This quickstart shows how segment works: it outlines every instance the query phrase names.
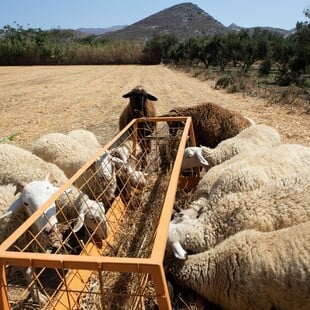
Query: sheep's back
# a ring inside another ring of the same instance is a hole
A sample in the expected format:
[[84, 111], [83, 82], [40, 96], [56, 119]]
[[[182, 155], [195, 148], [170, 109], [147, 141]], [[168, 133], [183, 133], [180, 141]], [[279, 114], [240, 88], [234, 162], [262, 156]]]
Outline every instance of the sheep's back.
[[36, 141], [31, 148], [33, 153], [47, 162], [54, 163], [64, 171], [67, 177], [71, 177], [78, 169], [82, 167], [85, 162], [92, 156], [92, 151], [86, 148], [78, 142], [72, 138], [64, 134], [58, 133], [52, 133], [43, 136]]
[[55, 165], [46, 162], [37, 156], [28, 151], [16, 146], [7, 144], [0, 144], [0, 184], [10, 184], [8, 183], [17, 184], [20, 182], [30, 182], [36, 180], [43, 180], [47, 175], [51, 173], [56, 179], [56, 185], [61, 185], [65, 183], [67, 179], [63, 171]]

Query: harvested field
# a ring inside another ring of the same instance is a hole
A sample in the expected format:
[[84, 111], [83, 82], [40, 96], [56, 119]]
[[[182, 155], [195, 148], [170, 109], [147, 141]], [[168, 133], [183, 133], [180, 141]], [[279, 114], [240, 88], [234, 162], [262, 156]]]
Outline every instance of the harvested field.
[[228, 94], [223, 91], [215, 90], [213, 81], [201, 81], [181, 72], [171, 70], [163, 66], [140, 66], [129, 65], [125, 66], [70, 66], [0, 67], [0, 100], [1, 126], [0, 140], [13, 134], [18, 133], [17, 139], [12, 143], [29, 149], [32, 142], [43, 134], [54, 131], [63, 132], [78, 128], [83, 128], [93, 131], [99, 138], [102, 144], [107, 143], [118, 131], [118, 118], [122, 110], [128, 101], [121, 96], [137, 85], [142, 85], [149, 92], [158, 98], [156, 105], [158, 114], [167, 113], [172, 107], [194, 105], [206, 101], [210, 101], [231, 109], [236, 110], [249, 117], [258, 123], [265, 123], [278, 129], [284, 142], [310, 145], [310, 115], [305, 113], [303, 109], [292, 107], [272, 105], [267, 101], [238, 94]]

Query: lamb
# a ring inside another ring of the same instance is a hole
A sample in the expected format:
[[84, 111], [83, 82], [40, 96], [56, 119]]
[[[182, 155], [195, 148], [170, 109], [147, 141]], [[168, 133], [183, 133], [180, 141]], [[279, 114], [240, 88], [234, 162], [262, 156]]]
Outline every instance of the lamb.
[[194, 193], [194, 199], [204, 196], [211, 200], [216, 200], [228, 193], [253, 190], [263, 185], [269, 184], [272, 180], [276, 180], [282, 177], [305, 170], [310, 168], [310, 148], [308, 147], [296, 144], [283, 144], [270, 148], [263, 148], [250, 152], [244, 152], [237, 155], [219, 165], [215, 166], [208, 171], [199, 182]]
[[[146, 92], [142, 86], [137, 86], [129, 92], [123, 95], [124, 98], [129, 98], [129, 102], [122, 112], [119, 119], [119, 130], [121, 130], [131, 121], [136, 118], [149, 117], [156, 117], [156, 111], [153, 102], [159, 100], [154, 96]], [[151, 142], [146, 140], [146, 136], [150, 136], [154, 131], [156, 126], [156, 122], [145, 122], [138, 124], [138, 141], [143, 149], [143, 153], [150, 152], [151, 148]]]
[[205, 298], [225, 309], [237, 310], [248, 309], [310, 309], [309, 289], [310, 285], [310, 221], [272, 232], [260, 232], [253, 230], [246, 230], [238, 233], [222, 242], [214, 248], [199, 254], [190, 255], [186, 261], [178, 261], [172, 260], [167, 267], [169, 275], [179, 284], [198, 293]]
[[[60, 186], [68, 182], [68, 179], [62, 170], [52, 163], [47, 163], [37, 156], [28, 151], [13, 145], [7, 144], [0, 144], [0, 185], [8, 184], [12, 184], [16, 185], [22, 182], [28, 183], [37, 180], [42, 180], [50, 173], [54, 178], [53, 184], [56, 186]], [[76, 230], [77, 232], [82, 225], [81, 224], [84, 218], [84, 224], [91, 232], [94, 225], [99, 226], [95, 233], [100, 239], [106, 238], [108, 232], [105, 214], [105, 210], [103, 204], [90, 199], [86, 194], [78, 191], [76, 187], [71, 186], [69, 191], [61, 195], [57, 201], [59, 206], [64, 206], [63, 212], [57, 214], [57, 218], [63, 216], [69, 219], [76, 219]], [[75, 209], [72, 206], [69, 202], [74, 202]]]
[[[77, 138], [74, 139], [70, 136], [60, 133], [49, 133], [39, 138], [32, 146], [32, 153], [36, 155], [45, 161], [55, 164], [64, 171], [67, 177], [70, 178], [99, 150], [95, 148], [87, 148], [77, 141]], [[111, 160], [111, 156], [107, 153], [104, 153], [76, 182], [77, 186], [81, 186], [85, 183], [84, 178], [90, 179], [87, 186], [83, 186], [83, 191], [90, 197], [94, 199], [103, 192], [105, 193], [102, 196], [103, 203], [108, 204], [115, 198], [116, 182], [115, 170]], [[98, 170], [99, 179], [92, 177]], [[73, 134], [77, 137], [77, 131]]]
[[[192, 119], [195, 135], [196, 144], [206, 146], [212, 148], [216, 147], [223, 140], [233, 137], [249, 126], [253, 125], [253, 121], [243, 116], [239, 113], [222, 107], [210, 102], [190, 107], [179, 107], [171, 110], [166, 114], [161, 116], [169, 117], [184, 116], [190, 116]], [[179, 129], [184, 127], [184, 123], [180, 122], [168, 122], [169, 132], [173, 137]]]
[[187, 252], [194, 253], [198, 253], [210, 249], [224, 240], [228, 237], [240, 231], [248, 229], [255, 229], [261, 231], [271, 231], [295, 225], [303, 222], [310, 221], [310, 171], [309, 169], [280, 179], [255, 190], [247, 192], [240, 192], [228, 194], [216, 201], [209, 200], [204, 197], [201, 197], [190, 204], [190, 208], [175, 215], [174, 219], [170, 223], [167, 244], [167, 256], [171, 250], [176, 258], [183, 259], [187, 258]]
[[182, 171], [195, 167], [202, 167], [204, 166], [208, 169], [225, 161], [240, 153], [258, 149], [261, 147], [273, 147], [281, 144], [280, 136], [276, 129], [266, 125], [262, 124], [260, 125], [254, 125], [246, 128], [234, 137], [225, 140], [219, 143], [217, 147], [213, 149], [205, 146], [195, 147], [187, 147], [184, 152], [182, 164]]

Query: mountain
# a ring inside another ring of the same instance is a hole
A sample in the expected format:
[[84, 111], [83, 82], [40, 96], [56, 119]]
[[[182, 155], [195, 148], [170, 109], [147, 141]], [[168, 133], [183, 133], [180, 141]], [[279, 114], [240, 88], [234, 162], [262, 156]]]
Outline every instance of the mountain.
[[265, 30], [279, 34], [283, 36], [289, 36], [287, 35], [293, 34], [295, 29], [290, 30], [280, 29], [282, 28], [266, 27], [259, 26], [255, 27], [251, 27], [247, 28], [239, 26], [233, 23], [228, 27], [229, 30], [236, 31], [247, 30], [251, 34], [253, 33], [255, 29]]
[[79, 28], [75, 30], [77, 31], [89, 34], [98, 35], [108, 32], [111, 32], [123, 29], [124, 28], [128, 26], [126, 25], [117, 25], [107, 28]]
[[193, 36], [206, 35], [213, 35], [219, 33], [225, 33], [230, 30], [196, 5], [191, 3], [182, 3], [163, 10], [118, 31], [108, 32], [98, 36], [110, 39], [125, 39], [144, 40], [149, 38], [156, 34], [173, 34], [179, 39], [185, 39]]

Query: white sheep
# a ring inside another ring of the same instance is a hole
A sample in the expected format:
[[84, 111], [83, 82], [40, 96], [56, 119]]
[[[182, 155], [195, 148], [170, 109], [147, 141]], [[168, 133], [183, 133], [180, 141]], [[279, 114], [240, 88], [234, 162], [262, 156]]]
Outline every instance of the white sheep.
[[138, 166], [140, 161], [143, 154], [142, 153], [143, 151], [141, 147], [138, 143], [134, 143], [134, 141], [130, 139], [125, 140], [120, 146], [113, 148], [110, 152], [111, 156], [116, 157], [120, 159], [125, 163], [130, 163], [133, 167], [133, 165]]
[[[32, 153], [38, 156], [47, 162], [53, 163], [63, 170], [68, 178], [72, 177], [91, 157], [98, 150], [88, 148], [69, 136], [61, 133], [50, 133], [39, 138], [32, 146]], [[95, 199], [101, 194], [104, 204], [109, 204], [115, 197], [115, 191], [117, 186], [116, 179], [115, 170], [108, 152], [106, 152], [75, 182], [80, 188], [85, 183], [85, 179], [88, 179], [87, 186], [83, 186], [83, 191], [91, 198]], [[100, 178], [100, 179], [93, 177], [96, 173]]]
[[174, 256], [180, 259], [186, 259], [188, 253], [198, 253], [213, 247], [235, 233], [247, 229], [255, 229], [261, 231], [272, 231], [304, 222], [310, 221], [310, 170], [308, 169], [270, 183], [255, 190], [247, 192], [230, 193], [215, 201], [201, 197], [190, 204], [189, 208], [175, 215], [174, 219], [170, 223], [167, 244], [168, 253], [172, 250]]
[[210, 301], [220, 306], [224, 309], [239, 310], [255, 309], [259, 310], [272, 309], [310, 309], [310, 222], [308, 222], [271, 232], [260, 232], [253, 230], [242, 231], [227, 239], [214, 248], [199, 254], [190, 255], [186, 261], [171, 260], [167, 267], [169, 274], [178, 284], [194, 291]]
[[205, 195], [209, 199], [217, 199], [228, 193], [242, 191], [249, 191], [255, 189], [272, 181], [293, 173], [297, 173], [303, 170], [310, 168], [310, 148], [308, 147], [296, 144], [283, 144], [270, 148], [261, 148], [252, 152], [244, 152], [237, 155], [219, 165], [215, 166], [208, 171], [199, 182], [195, 190], [194, 195], [195, 199]]
[[83, 129], [74, 129], [76, 130], [71, 130], [71, 131], [67, 133], [67, 135], [75, 140], [85, 147], [93, 151], [95, 153], [94, 154], [102, 148], [96, 136], [93, 132]]
[[[58, 189], [51, 184], [47, 179], [40, 181], [33, 181], [18, 188], [11, 184], [0, 186], [0, 210], [1, 214], [0, 221], [0, 244], [5, 240], [30, 216], [42, 206]], [[30, 229], [31, 234], [24, 234], [10, 247], [11, 251], [15, 248], [22, 249], [26, 247], [26, 245], [30, 245], [30, 249], [34, 252], [42, 252], [43, 248], [49, 254], [51, 247], [61, 248], [62, 236], [57, 229], [56, 208], [55, 202], [38, 219]], [[31, 266], [25, 269], [22, 269], [28, 284], [33, 301], [44, 305], [47, 301], [46, 296], [39, 291], [33, 279], [33, 270]], [[32, 240], [34, 234], [41, 245], [40, 246]], [[17, 190], [21, 190], [21, 195], [16, 195]], [[40, 231], [41, 233], [37, 235]]]
[[146, 176], [148, 175], [145, 172], [136, 170], [132, 165], [127, 162], [123, 162], [120, 158], [114, 157], [111, 159], [115, 166], [116, 170], [116, 175], [119, 182], [118, 186], [123, 197], [125, 201], [130, 201], [133, 195], [137, 194], [136, 190], [141, 190], [147, 183]]
[[273, 147], [281, 144], [280, 136], [276, 129], [266, 125], [263, 124], [259, 125], [254, 125], [243, 129], [240, 133], [233, 137], [222, 141], [213, 149], [205, 146], [195, 147], [187, 147], [184, 152], [182, 164], [182, 171], [191, 168], [198, 166], [204, 166], [208, 169], [225, 161], [240, 153], [255, 150], [264, 147]]
[[[37, 180], [42, 180], [50, 173], [53, 177], [55, 186], [61, 186], [68, 182], [68, 179], [60, 168], [51, 163], [47, 163], [37, 156], [28, 151], [13, 145], [7, 144], [0, 144], [0, 185], [9, 184], [14, 184], [16, 185], [22, 182], [28, 183]], [[66, 219], [72, 219], [76, 220], [75, 230], [77, 231], [79, 226], [81, 228], [81, 222], [84, 218], [85, 220], [84, 224], [91, 230], [94, 225], [98, 225], [101, 227], [96, 230], [96, 235], [103, 240], [107, 235], [107, 226], [104, 207], [102, 203], [91, 200], [86, 194], [78, 191], [76, 187], [72, 186], [70, 189], [61, 195], [57, 201], [57, 206], [63, 207], [62, 212], [57, 213], [57, 218], [66, 217]]]

